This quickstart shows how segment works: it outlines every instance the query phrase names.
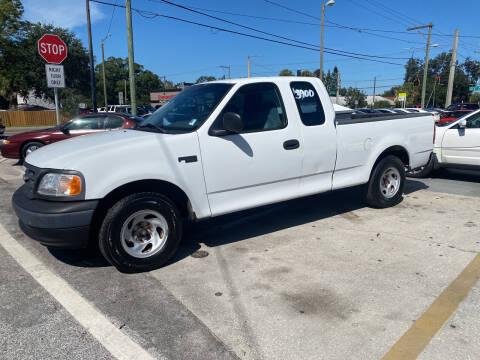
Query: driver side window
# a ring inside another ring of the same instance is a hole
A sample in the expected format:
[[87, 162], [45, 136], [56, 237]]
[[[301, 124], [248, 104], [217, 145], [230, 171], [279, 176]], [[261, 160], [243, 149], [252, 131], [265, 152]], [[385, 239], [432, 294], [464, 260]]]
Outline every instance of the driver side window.
[[466, 127], [469, 128], [480, 128], [480, 112], [476, 114], [471, 116], [467, 119], [467, 123]]
[[281, 99], [279, 90], [275, 84], [271, 83], [255, 83], [245, 85], [240, 88], [230, 100], [220, 115], [219, 119], [223, 119], [223, 115], [228, 112], [234, 112], [241, 116], [244, 126], [244, 132], [254, 132], [281, 129], [287, 126], [287, 120]]

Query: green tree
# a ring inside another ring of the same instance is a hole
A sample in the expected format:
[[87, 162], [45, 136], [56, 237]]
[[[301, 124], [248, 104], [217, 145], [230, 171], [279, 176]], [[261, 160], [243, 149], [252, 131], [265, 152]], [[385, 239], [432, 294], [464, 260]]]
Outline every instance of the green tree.
[[473, 60], [469, 57], [467, 57], [462, 65], [462, 68], [466, 75], [468, 76], [470, 84], [476, 84], [480, 77], [480, 61], [476, 60]]
[[[105, 62], [105, 68], [107, 88], [108, 104], [112, 105], [119, 103], [118, 92], [124, 92], [125, 84], [127, 80], [127, 93], [129, 89], [128, 82], [129, 77], [128, 70], [128, 58], [109, 57]], [[149, 70], [145, 70], [141, 64], [134, 63], [134, 73], [136, 85], [136, 96], [138, 104], [150, 104], [150, 92], [163, 88], [163, 83], [158, 76]], [[102, 75], [102, 63], [95, 66], [96, 75], [97, 97], [99, 106], [104, 106], [103, 76]], [[167, 82], [167, 88], [171, 88]]]
[[420, 78], [423, 73], [423, 62], [419, 59], [414, 59], [412, 56], [407, 62], [407, 63], [405, 67], [405, 71], [404, 82], [411, 82], [413, 83], [416, 78]]
[[17, 53], [19, 30], [25, 25], [21, 20], [23, 13], [23, 4], [18, 0], [0, 0], [0, 102], [3, 107], [8, 107], [10, 101], [14, 101], [16, 104], [16, 94], [10, 89], [11, 77], [11, 70], [10, 66], [20, 60]]
[[469, 98], [469, 102], [474, 103], [480, 104], [480, 93], [474, 93], [472, 94], [471, 94]]
[[279, 76], [292, 76], [294, 75], [293, 72], [288, 69], [284, 69], [279, 72]]
[[[346, 106], [351, 108], [364, 107], [367, 105], [366, 96], [367, 95], [360, 90], [356, 88], [349, 87], [346, 92], [345, 99]], [[357, 104], [354, 103], [357, 101]]]
[[200, 83], [211, 81], [215, 81], [217, 79], [213, 76], [208, 76], [202, 75], [204, 76], [200, 76], [196, 81], [197, 84]]
[[327, 72], [324, 76], [323, 82], [328, 92], [331, 92], [336, 91], [337, 87], [337, 78], [338, 70], [336, 66], [335, 66], [333, 70], [333, 71], [328, 70]]
[[308, 70], [304, 70], [302, 71], [301, 72], [301, 76], [310, 77], [314, 77], [314, 76], [313, 72], [312, 72]]
[[389, 101], [383, 100], [378, 100], [380, 101], [375, 101], [374, 109], [375, 108], [390, 108], [392, 106]]

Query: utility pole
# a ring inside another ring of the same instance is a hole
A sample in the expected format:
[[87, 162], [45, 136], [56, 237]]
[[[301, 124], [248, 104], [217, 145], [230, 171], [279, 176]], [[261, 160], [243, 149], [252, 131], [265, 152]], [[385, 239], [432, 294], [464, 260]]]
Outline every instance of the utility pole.
[[322, 0], [321, 11], [321, 30], [320, 49], [320, 63], [319, 74], [319, 78], [322, 82], [323, 78], [323, 51], [324, 31], [324, 20], [325, 8], [325, 4]]
[[136, 94], [134, 72], [134, 55], [133, 42], [132, 21], [131, 4], [131, 0], [126, 0], [125, 3], [126, 12], [127, 28], [128, 52], [129, 56], [128, 60], [130, 89], [130, 97], [131, 105], [130, 103], [132, 115], [137, 115], [136, 102]]
[[374, 77], [373, 95], [372, 106], [373, 109], [375, 105], [375, 99], [376, 83], [376, 77]]
[[128, 104], [127, 93], [126, 79], [124, 79], [124, 84], [125, 100], [125, 105], [127, 105]]
[[340, 82], [340, 71], [337, 71], [337, 81], [336, 98], [336, 104], [339, 104], [339, 98]]
[[429, 25], [417, 26], [418, 27], [407, 28], [407, 31], [423, 29], [428, 27], [429, 29], [426, 48], [426, 52], [424, 66], [424, 72], [422, 86], [421, 108], [423, 108], [425, 104], [426, 88], [428, 69], [429, 55], [431, 36], [433, 25], [430, 21]]
[[166, 94], [166, 76], [163, 76], [163, 81], [164, 79], [163, 83], [164, 93], [164, 97]]
[[104, 51], [104, 40], [105, 40], [112, 35], [111, 34], [107, 34], [107, 36], [103, 39], [101, 39], [101, 43], [102, 61], [102, 67], [103, 79], [104, 99], [105, 107], [105, 111], [108, 112], [108, 101], [107, 97], [106, 78], [105, 70]]
[[88, 33], [89, 53], [90, 70], [91, 86], [91, 93], [93, 109], [93, 112], [97, 112], [96, 88], [95, 84], [95, 80], [94, 59], [93, 54], [92, 37], [91, 28], [90, 13], [89, 0], [86, 0], [86, 4], [87, 26]]
[[251, 67], [250, 56], [248, 56], [247, 59], [247, 77], [251, 77]]
[[225, 66], [224, 65], [220, 66], [221, 68], [228, 69], [228, 79], [231, 79], [231, 66]]
[[322, 0], [321, 11], [321, 29], [320, 50], [320, 63], [319, 74], [319, 78], [322, 82], [323, 78], [323, 62], [324, 32], [324, 22], [325, 10], [325, 6], [332, 6], [335, 4], [335, 0], [330, 0], [326, 2], [326, 3]]
[[445, 107], [446, 108], [451, 104], [453, 89], [454, 78], [455, 74], [456, 62], [456, 58], [458, 43], [458, 38], [459, 30], [457, 29], [456, 28], [455, 33], [454, 42], [453, 47], [450, 66], [450, 70], [449, 74], [447, 91]]

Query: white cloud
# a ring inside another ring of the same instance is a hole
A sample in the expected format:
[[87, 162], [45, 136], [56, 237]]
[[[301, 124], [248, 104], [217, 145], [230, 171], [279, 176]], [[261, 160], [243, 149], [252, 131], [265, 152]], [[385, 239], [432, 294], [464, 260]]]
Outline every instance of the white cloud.
[[[77, 0], [24, 0], [23, 3], [25, 11], [24, 15], [26, 19], [32, 22], [39, 22], [49, 24], [53, 24], [56, 26], [72, 29], [86, 24], [86, 10], [85, 1]], [[90, 3], [90, 7], [91, 21], [94, 22], [105, 18], [105, 15], [95, 3]]]

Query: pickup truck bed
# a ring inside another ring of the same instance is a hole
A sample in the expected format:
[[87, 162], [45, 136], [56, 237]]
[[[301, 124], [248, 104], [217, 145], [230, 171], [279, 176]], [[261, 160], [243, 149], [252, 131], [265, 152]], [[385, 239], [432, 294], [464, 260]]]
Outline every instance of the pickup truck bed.
[[[432, 132], [434, 124], [433, 116], [429, 113], [401, 114], [382, 114], [374, 115], [370, 114], [336, 113], [338, 153], [332, 189], [337, 189], [367, 182], [373, 165], [379, 154], [380, 149], [386, 149], [391, 147], [408, 149], [408, 157], [399, 155], [409, 170], [418, 168], [427, 163], [433, 148], [433, 136]], [[364, 160], [367, 155], [367, 161]]]

